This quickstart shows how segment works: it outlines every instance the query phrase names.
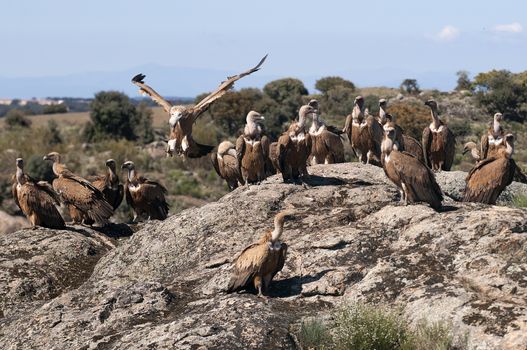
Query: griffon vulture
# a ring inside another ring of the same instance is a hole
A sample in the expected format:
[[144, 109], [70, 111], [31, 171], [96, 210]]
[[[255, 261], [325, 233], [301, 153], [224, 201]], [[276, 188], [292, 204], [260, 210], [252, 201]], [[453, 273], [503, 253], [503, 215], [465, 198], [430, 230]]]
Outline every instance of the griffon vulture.
[[138, 218], [144, 214], [149, 220], [152, 219], [162, 220], [167, 219], [169, 207], [165, 199], [165, 195], [167, 191], [165, 187], [158, 183], [137, 175], [135, 164], [131, 161], [127, 161], [122, 165], [122, 169], [127, 169], [128, 172], [125, 184], [125, 189], [126, 201], [134, 209], [134, 216], [133, 221], [136, 222]]
[[438, 114], [437, 102], [434, 100], [429, 100], [424, 103], [431, 109], [432, 123], [423, 130], [422, 143], [423, 151], [426, 163], [433, 171], [450, 170], [454, 160], [455, 150], [455, 137], [446, 124], [445, 124], [439, 119]]
[[383, 133], [382, 126], [375, 117], [368, 115], [366, 118], [364, 108], [364, 100], [362, 96], [357, 96], [355, 99], [352, 114], [347, 116], [345, 126], [343, 130], [347, 135], [353, 150], [358, 156], [360, 161], [366, 164], [371, 164], [380, 166], [381, 156], [381, 145], [383, 137]]
[[124, 189], [122, 184], [120, 183], [119, 178], [116, 172], [116, 162], [112, 159], [106, 160], [107, 174], [90, 177], [88, 179], [93, 185], [103, 193], [106, 200], [113, 208], [115, 211], [118, 208], [122, 201], [124, 196]]
[[22, 158], [16, 158], [16, 171], [15, 180], [12, 186], [12, 194], [16, 203], [29, 220], [33, 227], [39, 226], [56, 229], [60, 229], [65, 227], [65, 223], [56, 207], [60, 202], [58, 196], [50, 185], [46, 181], [37, 182], [24, 173], [24, 163]]
[[379, 117], [378, 119], [384, 130], [388, 128], [395, 128], [396, 135], [396, 139], [401, 149], [397, 150], [407, 152], [413, 155], [417, 158], [424, 163], [425, 161], [423, 154], [423, 150], [420, 144], [417, 140], [410, 136], [405, 134], [402, 128], [395, 122], [395, 117], [391, 115], [386, 112], [387, 103], [386, 99], [379, 99]]
[[319, 118], [318, 101], [316, 100], [311, 100], [308, 105], [314, 108], [315, 112], [311, 114], [313, 119], [309, 132], [312, 142], [311, 153], [309, 157], [310, 164], [327, 164], [340, 163], [344, 162], [344, 146], [340, 136], [343, 132], [334, 127], [326, 125], [324, 121]]
[[59, 196], [61, 200], [68, 208], [71, 216], [74, 223], [83, 223], [90, 224], [94, 222], [103, 225], [109, 223], [109, 218], [113, 213], [113, 207], [104, 199], [104, 194], [87, 180], [73, 173], [62, 163], [60, 154], [56, 152], [51, 152], [42, 159], [53, 161], [53, 172], [57, 177], [53, 182], [53, 187]]
[[501, 147], [495, 152], [493, 156], [483, 159], [474, 166], [467, 176], [466, 181], [466, 186], [463, 201], [468, 202], [479, 202], [489, 204], [495, 204], [498, 197], [505, 188], [512, 183], [517, 167], [514, 161], [511, 157], [514, 150], [514, 138], [512, 134], [507, 134], [504, 138], [505, 147]]
[[286, 259], [287, 249], [287, 245], [279, 240], [283, 232], [284, 220], [293, 213], [289, 211], [284, 211], [277, 214], [274, 219], [274, 230], [266, 232], [259, 241], [245, 248], [235, 261], [232, 275], [226, 292], [231, 293], [253, 286], [258, 292], [258, 297], [263, 297], [263, 291], [267, 292], [270, 283], [275, 275], [282, 270]]
[[169, 115], [169, 124], [171, 129], [170, 138], [168, 142], [167, 155], [171, 156], [175, 153], [181, 155], [191, 158], [198, 158], [203, 156], [212, 151], [213, 147], [197, 143], [192, 136], [192, 129], [193, 125], [199, 116], [209, 108], [212, 103], [223, 96], [228, 90], [232, 88], [235, 82], [240, 79], [259, 70], [267, 56], [266, 54], [256, 66], [244, 72], [234, 76], [228, 77], [226, 81], [222, 82], [216, 90], [203, 99], [196, 105], [192, 107], [179, 106], [175, 106], [166, 100], [152, 88], [144, 83], [145, 75], [139, 74], [133, 77], [132, 82], [140, 88], [140, 93], [148, 95], [157, 103], [162, 106]]
[[214, 167], [218, 175], [227, 182], [228, 185], [231, 190], [238, 188], [239, 183], [243, 183], [243, 179], [241, 177], [238, 164], [237, 155], [235, 147], [233, 143], [229, 141], [222, 141], [219, 145], [216, 153], [211, 153], [211, 160]]
[[236, 144], [236, 151], [239, 170], [244, 184], [254, 183], [258, 183], [262, 181], [266, 178], [269, 159], [269, 140], [263, 133], [263, 127], [262, 123], [264, 118], [259, 112], [251, 111], [247, 114], [246, 121], [246, 125], [243, 134], [238, 137]]
[[401, 195], [401, 199], [405, 204], [419, 202], [426, 202], [437, 211], [442, 207], [441, 203], [443, 198], [441, 190], [435, 179], [434, 173], [424, 164], [410, 153], [397, 151], [398, 147], [396, 139], [396, 133], [394, 129], [386, 130], [382, 145], [383, 159], [383, 168], [388, 178], [400, 189]]
[[293, 122], [287, 131], [279, 137], [277, 150], [278, 158], [278, 165], [284, 181], [294, 180], [298, 180], [300, 176], [305, 177], [309, 175], [307, 169], [307, 163], [311, 150], [311, 136], [306, 132], [305, 127], [307, 116], [315, 112], [314, 108], [308, 105], [305, 105], [300, 108], [298, 121]]
[[504, 139], [505, 133], [503, 129], [500, 124], [503, 119], [502, 113], [496, 113], [494, 116], [493, 122], [489, 124], [487, 132], [481, 138], [480, 144], [481, 146], [480, 159], [483, 159], [494, 156], [498, 149], [502, 147], [506, 147]]

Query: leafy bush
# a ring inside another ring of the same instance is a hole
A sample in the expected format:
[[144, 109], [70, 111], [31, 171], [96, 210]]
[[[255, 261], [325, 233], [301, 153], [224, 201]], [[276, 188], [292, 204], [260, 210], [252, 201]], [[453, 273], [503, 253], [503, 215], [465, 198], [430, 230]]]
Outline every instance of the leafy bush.
[[493, 70], [486, 73], [481, 73], [476, 76], [474, 80], [475, 94], [477, 103], [491, 114], [498, 112], [503, 113], [506, 118], [512, 119], [518, 121], [525, 121], [527, 118], [527, 72], [515, 74], [505, 70]]
[[470, 91], [473, 89], [472, 83], [469, 77], [469, 73], [467, 71], [461, 70], [456, 73], [457, 77], [458, 77], [457, 82], [455, 89], [457, 91], [467, 90]]
[[323, 94], [327, 94], [331, 90], [340, 87], [348, 89], [355, 92], [355, 86], [352, 82], [337, 76], [331, 76], [329, 77], [325, 77], [317, 80], [315, 84], [315, 88]]
[[16, 109], [11, 109], [5, 116], [5, 123], [8, 128], [12, 128], [21, 127], [28, 128], [31, 126], [31, 122], [27, 117], [26, 119], [25, 113], [20, 110]]
[[51, 183], [55, 176], [53, 172], [51, 163], [43, 160], [43, 156], [34, 154], [26, 161], [25, 170], [28, 174], [28, 175], [37, 180], [42, 180], [47, 181]]
[[420, 141], [422, 137], [423, 129], [431, 123], [431, 118], [430, 111], [424, 104], [404, 102], [398, 102], [388, 107], [388, 112], [396, 117], [396, 122], [403, 128], [404, 132]]
[[59, 144], [63, 142], [57, 122], [54, 120], [49, 120], [48, 122], [47, 133], [48, 133], [47, 137], [50, 145], [54, 145]]
[[44, 114], [48, 114], [67, 113], [68, 111], [68, 106], [63, 103], [59, 104], [49, 105], [47, 105], [43, 107], [42, 113]]
[[319, 320], [314, 319], [303, 322], [297, 334], [297, 338], [302, 348], [309, 349], [375, 350], [458, 350], [467, 349], [468, 336], [461, 338], [453, 337], [452, 328], [449, 324], [442, 322], [430, 323], [424, 320], [417, 322], [416, 327], [411, 327], [401, 310], [393, 310], [377, 305], [354, 304], [345, 306], [333, 312], [334, 321], [326, 324]]

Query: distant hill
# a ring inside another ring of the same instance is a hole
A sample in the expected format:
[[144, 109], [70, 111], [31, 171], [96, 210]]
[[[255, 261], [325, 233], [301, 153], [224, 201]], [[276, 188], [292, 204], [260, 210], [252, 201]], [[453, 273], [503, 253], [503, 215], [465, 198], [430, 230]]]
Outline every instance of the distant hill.
[[[228, 76], [238, 73], [238, 71], [217, 70], [197, 68], [171, 67], [150, 64], [115, 72], [96, 72], [82, 73], [60, 76], [11, 78], [0, 77], [0, 98], [22, 98], [68, 96], [77, 97], [92, 97], [95, 92], [103, 90], [116, 90], [124, 92], [131, 96], [137, 96], [137, 88], [130, 83], [131, 78], [139, 72], [147, 75], [146, 81], [150, 84], [161, 94], [165, 96], [185, 96], [192, 97], [204, 92], [211, 91]], [[385, 68], [374, 70], [361, 70], [357, 68], [350, 68], [349, 70], [336, 72], [324, 76], [333, 75], [341, 76], [352, 81], [359, 87], [374, 86], [398, 87], [404, 78], [413, 78], [417, 79], [422, 88], [436, 88], [442, 90], [450, 90], [455, 84], [455, 76], [453, 72], [415, 72], [408, 70]], [[286, 76], [266, 75], [264, 66], [263, 70], [237, 82], [236, 87], [263, 87], [267, 82]], [[323, 76], [307, 74], [299, 77], [310, 91], [314, 91], [314, 83]], [[250, 67], [240, 67], [239, 71]]]

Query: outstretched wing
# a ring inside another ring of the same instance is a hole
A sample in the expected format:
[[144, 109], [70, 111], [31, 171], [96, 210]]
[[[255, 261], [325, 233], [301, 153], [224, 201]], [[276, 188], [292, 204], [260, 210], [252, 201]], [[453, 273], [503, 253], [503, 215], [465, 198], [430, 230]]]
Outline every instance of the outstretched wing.
[[151, 99], [163, 107], [166, 112], [169, 113], [172, 106], [172, 104], [165, 100], [162, 96], [149, 86], [145, 84], [143, 80], [146, 76], [143, 74], [138, 74], [132, 78], [132, 83], [140, 88], [139, 92], [144, 95], [148, 95]]
[[225, 93], [231, 89], [236, 81], [259, 70], [261, 66], [267, 57], [267, 55], [265, 55], [256, 66], [244, 72], [234, 76], [230, 77], [225, 81], [221, 83], [217, 89], [199, 102], [198, 104], [191, 108], [191, 114], [194, 120], [210, 106], [213, 102], [222, 97]]

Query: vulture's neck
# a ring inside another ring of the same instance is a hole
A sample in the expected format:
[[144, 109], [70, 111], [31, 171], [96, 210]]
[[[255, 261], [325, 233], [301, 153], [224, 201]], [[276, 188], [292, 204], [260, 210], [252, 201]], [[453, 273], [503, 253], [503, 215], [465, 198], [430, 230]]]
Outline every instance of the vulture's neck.
[[53, 163], [52, 168], [53, 171], [56, 176], [59, 176], [63, 169], [63, 165], [58, 161], [57, 161]]
[[363, 117], [363, 113], [362, 109], [359, 105], [355, 105], [352, 113], [353, 119], [358, 121], [359, 123], [362, 122]]
[[506, 152], [505, 152], [508, 157], [510, 158], [512, 155], [514, 151], [514, 147], [510, 144], [507, 141], [506, 143]]
[[24, 172], [22, 168], [17, 167], [16, 176], [16, 177], [18, 184], [22, 185], [26, 183], [26, 178]]
[[108, 177], [111, 183], [118, 181], [118, 178], [115, 172], [112, 168], [108, 167]]
[[279, 220], [275, 219], [274, 225], [275, 225], [274, 229], [271, 234], [271, 242], [273, 242], [273, 243], [279, 240], [282, 234], [283, 230], [283, 224], [284, 226], [283, 220]]
[[500, 123], [495, 117], [493, 124], [493, 126], [494, 134], [498, 134], [500, 130]]
[[384, 109], [382, 108], [384, 107], [380, 107], [379, 114], [379, 122], [383, 125], [385, 124], [387, 120], [386, 119], [386, 113]]
[[297, 124], [296, 131], [297, 134], [303, 132], [305, 132], [306, 116], [305, 114], [301, 114], [300, 116], [299, 114], [299, 120]]
[[319, 131], [318, 130], [322, 125], [318, 117], [318, 114], [314, 113], [313, 116], [313, 121], [312, 128], [313, 132]]
[[395, 144], [394, 143], [390, 138], [385, 138], [382, 143], [381, 145], [381, 149], [386, 161], [388, 161], [390, 157], [390, 155], [393, 149]]
[[135, 169], [129, 169], [128, 174], [128, 181], [132, 182], [133, 181], [135, 180], [136, 176], [136, 174]]
[[246, 129], [245, 127], [244, 133], [248, 136], [255, 137], [260, 135], [261, 129], [257, 123], [252, 120], [247, 120]]
[[439, 118], [437, 112], [436, 108], [431, 108], [431, 116], [432, 114], [434, 128], [437, 129], [440, 127], [441, 123]]

